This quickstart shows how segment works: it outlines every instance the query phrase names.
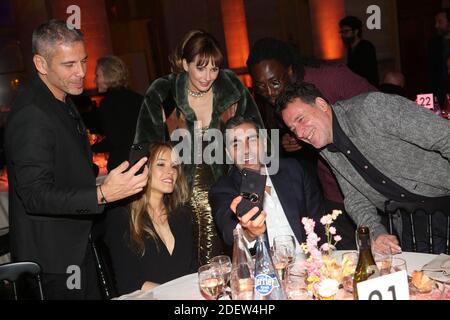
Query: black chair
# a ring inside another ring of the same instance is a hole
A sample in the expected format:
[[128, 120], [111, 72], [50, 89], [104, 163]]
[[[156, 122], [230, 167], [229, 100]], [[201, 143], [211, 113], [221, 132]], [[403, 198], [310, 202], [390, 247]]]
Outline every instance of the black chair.
[[30, 274], [35, 277], [38, 285], [40, 297], [41, 300], [44, 300], [44, 297], [42, 289], [42, 285], [40, 275], [41, 271], [41, 267], [37, 263], [33, 262], [15, 262], [13, 263], [9, 263], [0, 265], [0, 281], [5, 280], [12, 283], [13, 287], [14, 295], [14, 299], [18, 301], [18, 297], [16, 283], [22, 275]]
[[117, 290], [116, 290], [111, 269], [109, 266], [111, 265], [110, 260], [107, 254], [104, 243], [99, 239], [94, 240], [92, 235], [90, 233], [89, 238], [89, 243], [94, 257], [96, 268], [100, 289], [103, 299], [108, 300], [118, 296]]
[[445, 253], [450, 255], [450, 207], [443, 207], [439, 202], [435, 202], [424, 204], [423, 203], [399, 202], [389, 200], [385, 202], [385, 208], [384, 212], [388, 215], [388, 225], [390, 234], [394, 234], [394, 225], [393, 220], [394, 214], [398, 211], [406, 217], [409, 222], [408, 228], [410, 228], [409, 232], [411, 235], [412, 245], [412, 249], [414, 252], [418, 252], [417, 237], [415, 218], [416, 213], [420, 211], [425, 213], [427, 218], [427, 231], [428, 253], [434, 253], [434, 238], [433, 217], [438, 211], [446, 215], [445, 232], [446, 240]]

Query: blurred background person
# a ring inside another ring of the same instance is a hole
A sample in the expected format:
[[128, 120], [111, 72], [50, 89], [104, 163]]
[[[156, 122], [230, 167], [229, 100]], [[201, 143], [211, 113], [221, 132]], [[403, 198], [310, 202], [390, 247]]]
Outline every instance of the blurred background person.
[[385, 75], [382, 82], [379, 87], [380, 91], [386, 93], [392, 94], [396, 94], [401, 96], [406, 97], [405, 86], [405, 79], [404, 75], [400, 72], [396, 71], [390, 71], [385, 74]]
[[436, 36], [430, 40], [428, 51], [428, 80], [429, 90], [433, 93], [440, 105], [444, 103], [445, 92], [447, 93], [449, 85], [449, 76], [447, 70], [447, 57], [450, 56], [450, 9], [442, 9], [435, 14], [435, 24]]
[[193, 161], [202, 155], [207, 142], [203, 142], [202, 150], [197, 153], [194, 147], [194, 141], [198, 135], [204, 135], [210, 129], [221, 129], [227, 121], [237, 115], [256, 118], [258, 123], [262, 125], [262, 121], [257, 107], [249, 91], [232, 71], [220, 69], [223, 58], [222, 52], [216, 39], [209, 33], [199, 30], [194, 30], [187, 33], [171, 58], [171, 62], [173, 73], [158, 79], [153, 82], [146, 93], [139, 116], [136, 130], [135, 143], [158, 141], [170, 141], [170, 137], [173, 131], [180, 128], [187, 129], [191, 138], [191, 154], [190, 163], [184, 166], [191, 194], [190, 201], [194, 216], [197, 241], [199, 263], [203, 265], [215, 256], [224, 253], [225, 246], [216, 229], [208, 199], [208, 192], [211, 186], [226, 172], [227, 166], [223, 164], [225, 159], [220, 163], [206, 164], [203, 157], [198, 165]]
[[363, 24], [359, 18], [352, 16], [348, 16], [340, 20], [339, 24], [341, 37], [347, 49], [347, 64], [350, 69], [357, 74], [365, 78], [374, 86], [378, 86], [379, 82], [378, 65], [376, 54], [376, 50], [373, 44], [369, 41], [362, 38], [362, 30]]
[[105, 243], [109, 249], [117, 290], [120, 295], [141, 289], [148, 290], [168, 281], [196, 271], [197, 267], [195, 244], [193, 233], [192, 218], [192, 213], [184, 204], [188, 199], [188, 189], [185, 177], [180, 164], [176, 159], [169, 144], [163, 143], [155, 143], [149, 147], [148, 176], [148, 184], [144, 191], [134, 198], [128, 207], [117, 207], [107, 212], [106, 224]]
[[128, 160], [130, 149], [134, 138], [137, 119], [142, 102], [143, 96], [129, 89], [129, 81], [127, 68], [124, 62], [118, 56], [105, 56], [97, 60], [95, 80], [98, 92], [104, 95], [103, 99], [100, 104], [100, 113], [102, 132], [106, 137], [92, 147], [94, 152], [109, 152], [109, 156], [107, 166], [108, 172], [124, 161]]

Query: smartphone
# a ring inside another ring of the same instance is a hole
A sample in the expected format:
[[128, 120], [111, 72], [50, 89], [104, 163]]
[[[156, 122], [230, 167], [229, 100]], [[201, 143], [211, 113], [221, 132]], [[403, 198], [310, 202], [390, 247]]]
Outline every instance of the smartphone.
[[[143, 143], [141, 144], [133, 144], [131, 147], [129, 157], [129, 161], [130, 165], [128, 170], [133, 166], [141, 159], [144, 157], [148, 157], [148, 145], [147, 143]], [[144, 171], [145, 164], [136, 172], [136, 175], [140, 174]]]
[[259, 215], [263, 209], [263, 204], [266, 181], [266, 175], [263, 175], [256, 171], [247, 169], [243, 169], [241, 172], [242, 177], [240, 189], [240, 194], [243, 198], [236, 208], [236, 212], [239, 217], [243, 216], [250, 210], [255, 207], [258, 207], [260, 210], [250, 220], [255, 220]]

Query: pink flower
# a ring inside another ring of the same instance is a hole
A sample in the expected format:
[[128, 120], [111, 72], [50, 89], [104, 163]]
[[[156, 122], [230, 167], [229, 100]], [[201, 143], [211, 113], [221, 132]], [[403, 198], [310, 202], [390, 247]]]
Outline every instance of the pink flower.
[[309, 244], [313, 244], [314, 245], [318, 243], [320, 239], [317, 235], [316, 233], [309, 233], [307, 236], [307, 241]]
[[338, 241], [342, 240], [342, 237], [338, 235], [337, 234], [334, 238], [335, 243], [336, 242], [340, 242]]
[[332, 223], [333, 220], [331, 215], [329, 214], [324, 216], [320, 219], [320, 223], [324, 225], [328, 225]]
[[341, 210], [333, 210], [331, 215], [333, 220], [336, 220], [339, 215], [343, 213], [342, 212]]
[[302, 223], [306, 232], [306, 234], [314, 233], [314, 231], [315, 223], [313, 219], [304, 217], [303, 219], [302, 217]]
[[331, 227], [330, 226], [329, 231], [331, 235], [335, 235], [336, 233], [336, 228], [335, 227]]
[[328, 243], [324, 243], [323, 245], [322, 243], [321, 250], [327, 252], [330, 250], [330, 245]]

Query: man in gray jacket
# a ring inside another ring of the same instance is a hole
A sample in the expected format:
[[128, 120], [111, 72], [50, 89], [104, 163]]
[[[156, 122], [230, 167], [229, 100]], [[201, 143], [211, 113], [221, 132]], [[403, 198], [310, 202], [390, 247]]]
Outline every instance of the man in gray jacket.
[[[351, 99], [338, 102], [331, 106], [313, 84], [303, 83], [290, 86], [277, 102], [281, 116], [288, 127], [299, 139], [314, 146], [329, 163], [337, 177], [345, 198], [344, 203], [347, 211], [358, 225], [365, 224], [369, 226], [374, 241], [373, 246], [375, 250], [383, 252], [400, 252], [401, 248], [396, 237], [388, 234], [376, 209], [383, 210], [385, 201], [413, 196], [439, 197], [450, 196], [450, 122], [402, 97], [380, 93], [363, 94]], [[438, 214], [434, 221], [438, 230], [435, 244], [445, 246], [445, 214]], [[394, 223], [399, 236], [403, 237], [401, 217], [395, 216]]]

